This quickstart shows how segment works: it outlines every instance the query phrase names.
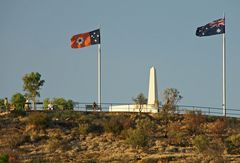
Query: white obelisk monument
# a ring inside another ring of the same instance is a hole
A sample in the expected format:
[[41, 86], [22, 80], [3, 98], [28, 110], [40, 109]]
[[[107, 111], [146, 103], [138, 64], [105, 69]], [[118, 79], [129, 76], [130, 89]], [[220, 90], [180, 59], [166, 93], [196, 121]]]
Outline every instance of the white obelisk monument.
[[[150, 71], [149, 82], [148, 102], [149, 103], [142, 105], [142, 112], [152, 112], [154, 113], [158, 112], [158, 106], [156, 106], [158, 99], [157, 82], [156, 71], [154, 67], [151, 67]], [[139, 112], [139, 109], [137, 109], [137, 105], [135, 104], [131, 104], [127, 105], [116, 105], [112, 106], [112, 105], [109, 107], [109, 111], [112, 112]]]
[[148, 103], [146, 104], [151, 105], [155, 105], [158, 100], [158, 95], [157, 86], [157, 82], [156, 71], [154, 67], [151, 67], [150, 72], [149, 80], [149, 84], [148, 99]]

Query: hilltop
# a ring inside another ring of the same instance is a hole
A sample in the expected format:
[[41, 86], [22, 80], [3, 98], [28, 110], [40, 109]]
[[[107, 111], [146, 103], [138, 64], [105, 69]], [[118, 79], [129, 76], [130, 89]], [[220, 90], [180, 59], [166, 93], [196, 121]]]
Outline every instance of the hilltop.
[[240, 120], [235, 118], [226, 118], [201, 115], [201, 112], [189, 112], [183, 115], [173, 114], [169, 115], [165, 115], [161, 113], [157, 114], [119, 113], [111, 113], [91, 112], [89, 113], [69, 111], [46, 111], [42, 112], [15, 112], [0, 116], [0, 162], [7, 159], [16, 162], [198, 162], [202, 161], [225, 162], [229, 161], [234, 162], [240, 162]]

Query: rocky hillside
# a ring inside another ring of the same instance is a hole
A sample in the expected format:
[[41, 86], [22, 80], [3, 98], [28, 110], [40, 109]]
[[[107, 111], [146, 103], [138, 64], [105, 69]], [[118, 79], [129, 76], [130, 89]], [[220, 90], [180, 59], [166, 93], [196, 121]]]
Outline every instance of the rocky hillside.
[[37, 162], [121, 162], [210, 162], [240, 162], [240, 120], [235, 118], [207, 117], [202, 115], [201, 112], [189, 112], [183, 115], [169, 114], [147, 114], [125, 113], [84, 113], [69, 111], [59, 112], [61, 111], [50, 111], [46, 112], [32, 112], [28, 113], [22, 112], [16, 112], [5, 114], [0, 116], [0, 162]]

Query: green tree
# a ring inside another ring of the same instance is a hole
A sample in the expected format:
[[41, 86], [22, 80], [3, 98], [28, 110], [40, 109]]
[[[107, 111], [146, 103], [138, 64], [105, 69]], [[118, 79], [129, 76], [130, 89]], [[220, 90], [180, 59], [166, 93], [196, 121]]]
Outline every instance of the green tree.
[[21, 94], [21, 93], [17, 93], [13, 95], [11, 99], [11, 103], [15, 106], [17, 110], [23, 110], [24, 109], [24, 105], [26, 100], [24, 96], [24, 95]]
[[73, 110], [74, 104], [75, 103], [71, 100], [66, 100], [63, 98], [55, 98], [52, 100], [52, 104], [53, 104], [55, 109], [60, 110]]
[[48, 104], [51, 102], [49, 98], [45, 98], [43, 101], [43, 105], [44, 109], [48, 109]]
[[24, 83], [23, 88], [24, 91], [26, 91], [26, 96], [33, 101], [33, 107], [35, 111], [36, 109], [36, 97], [40, 97], [40, 91], [39, 93], [40, 87], [42, 87], [45, 81], [43, 80], [41, 80], [41, 74], [40, 74], [37, 72], [32, 72], [28, 74], [25, 74], [22, 79]]
[[52, 102], [54, 106], [54, 109], [60, 110], [64, 110], [67, 106], [66, 101], [64, 98], [54, 98]]
[[141, 94], [140, 92], [139, 96], [138, 94], [136, 98], [132, 98], [132, 99], [136, 105], [137, 109], [139, 109], [140, 114], [143, 108], [143, 105], [146, 104], [147, 104], [147, 99], [142, 92]]
[[67, 109], [69, 110], [73, 110], [74, 108], [74, 104], [73, 100], [67, 100]]

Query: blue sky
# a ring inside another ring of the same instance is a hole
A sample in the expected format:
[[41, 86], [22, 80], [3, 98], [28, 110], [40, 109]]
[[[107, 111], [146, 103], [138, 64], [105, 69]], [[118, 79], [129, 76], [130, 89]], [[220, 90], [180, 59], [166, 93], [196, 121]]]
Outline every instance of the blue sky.
[[72, 35], [93, 30], [101, 24], [102, 48], [102, 102], [131, 103], [133, 98], [142, 91], [147, 97], [148, 91], [148, 81], [150, 67], [155, 66], [157, 73], [159, 94], [165, 89], [170, 87], [178, 89], [183, 97], [181, 104], [221, 107], [222, 103], [222, 35], [199, 38], [195, 36], [196, 28], [221, 17], [225, 11], [226, 17], [227, 51], [227, 105], [231, 108], [239, 108], [240, 90], [239, 86], [240, 80], [240, 45], [239, 47], [240, 37], [239, 31], [240, 27], [239, 11], [240, 1], [236, 0], [204, 0], [200, 1], [194, 0], [153, 0], [149, 1], [137, 0], [126, 1], [98, 0], [89, 1], [83, 0], [76, 1], [72, 0], [44, 0], [40, 1], [34, 0], [11, 0], [7, 1], [0, 1], [0, 53], [1, 57], [0, 64], [1, 81], [0, 86], [0, 98], [10, 97], [17, 92], [24, 93], [22, 89], [22, 75], [34, 71], [38, 71], [46, 82], [41, 90], [41, 99], [48, 97], [62, 97], [81, 102], [90, 102], [97, 101], [97, 46], [92, 46], [80, 49], [70, 49], [70, 39]]

